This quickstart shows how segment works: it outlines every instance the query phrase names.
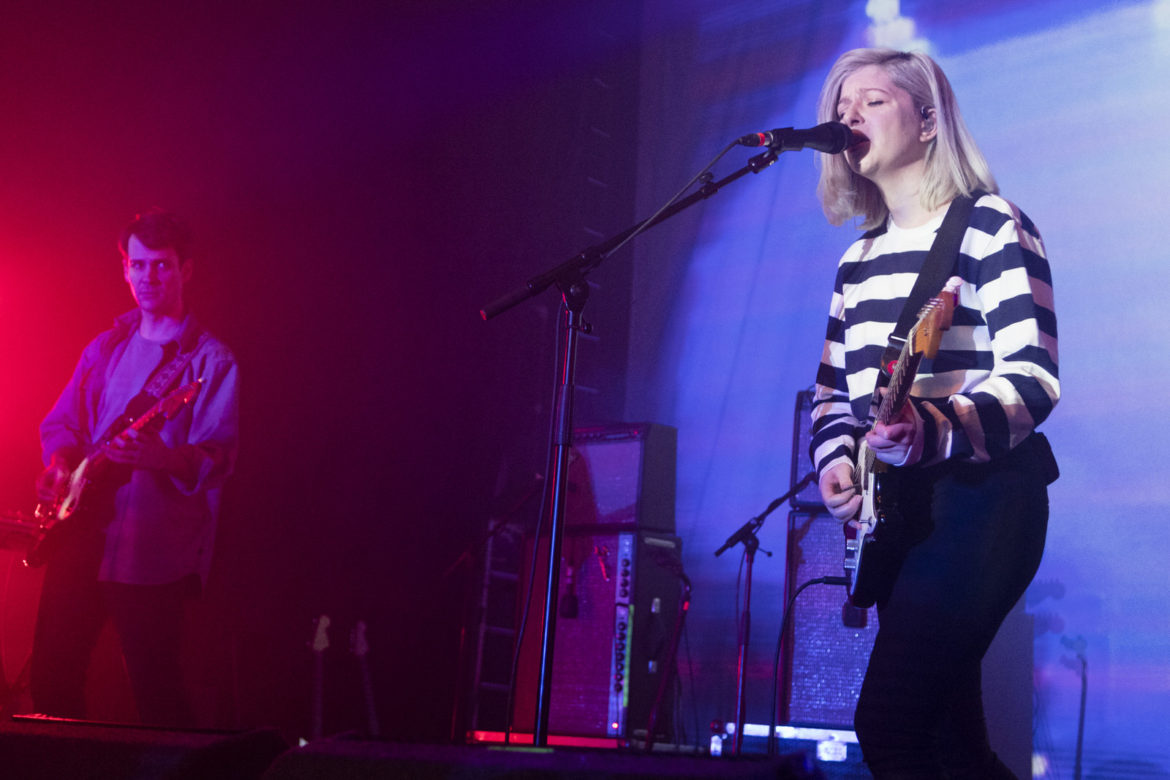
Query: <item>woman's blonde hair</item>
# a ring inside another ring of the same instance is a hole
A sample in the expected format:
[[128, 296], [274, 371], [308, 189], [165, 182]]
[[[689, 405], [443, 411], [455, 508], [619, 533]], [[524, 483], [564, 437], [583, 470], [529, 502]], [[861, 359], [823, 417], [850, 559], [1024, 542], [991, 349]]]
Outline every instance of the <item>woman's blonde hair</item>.
[[[953, 91], [943, 71], [929, 56], [916, 52], [903, 52], [887, 49], [855, 49], [841, 55], [831, 69], [822, 88], [818, 105], [818, 122], [838, 121], [837, 108], [843, 81], [851, 74], [867, 65], [879, 65], [886, 71], [893, 83], [911, 96], [916, 113], [922, 114], [926, 109], [934, 109], [938, 131], [927, 150], [925, 172], [921, 195], [923, 205], [930, 211], [961, 195], [966, 196], [979, 189], [993, 194], [999, 190], [989, 167], [962, 119]], [[876, 185], [853, 172], [842, 155], [817, 155], [822, 159], [817, 193], [829, 222], [838, 225], [859, 216], [864, 218], [860, 229], [867, 230], [883, 224], [888, 215], [888, 209]]]

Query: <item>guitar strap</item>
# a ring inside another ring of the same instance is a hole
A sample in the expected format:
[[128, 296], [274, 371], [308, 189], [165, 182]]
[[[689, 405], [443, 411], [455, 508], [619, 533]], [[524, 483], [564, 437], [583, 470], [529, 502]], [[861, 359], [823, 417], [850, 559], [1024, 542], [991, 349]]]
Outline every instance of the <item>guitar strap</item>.
[[151, 375], [144, 387], [127, 405], [126, 414], [135, 419], [147, 410], [172, 389], [180, 375], [193, 359], [199, 346], [208, 338], [207, 332], [196, 326], [190, 333], [181, 334], [179, 338], [165, 345], [163, 359]]
[[150, 394], [156, 400], [162, 397], [171, 389], [184, 369], [188, 366], [193, 359], [198, 347], [207, 337], [206, 332], [200, 331], [186, 348], [180, 341], [175, 341], [167, 346], [175, 351], [169, 361], [164, 360], [152, 375], [148, 382], [144, 387], [143, 392]]
[[976, 190], [971, 196], [957, 197], [952, 200], [894, 329], [890, 336], [881, 364], [883, 377], [888, 377], [890, 364], [897, 360], [905, 343], [909, 331], [918, 317], [920, 311], [930, 297], [937, 294], [954, 272], [963, 235], [969, 224], [975, 201], [986, 193]]

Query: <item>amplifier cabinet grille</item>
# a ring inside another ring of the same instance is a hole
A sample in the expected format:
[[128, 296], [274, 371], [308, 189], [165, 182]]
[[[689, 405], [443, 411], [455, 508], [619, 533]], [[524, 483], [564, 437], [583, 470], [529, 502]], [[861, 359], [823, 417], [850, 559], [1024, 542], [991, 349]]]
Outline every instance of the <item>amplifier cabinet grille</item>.
[[[817, 585], [803, 591], [794, 605], [788, 633], [785, 638], [785, 692], [781, 704], [782, 720], [789, 723], [852, 729], [853, 714], [878, 626], [876, 610], [852, 610], [850, 624], [864, 618], [864, 627], [846, 627], [844, 617], [847, 594], [842, 586]], [[843, 572], [844, 538], [841, 523], [826, 512], [792, 511], [789, 515], [787, 554], [786, 603], [797, 587], [808, 580], [825, 576], [840, 576]]]
[[[677, 537], [653, 532], [593, 531], [579, 527], [569, 529], [564, 539], [555, 634], [549, 728], [550, 734], [614, 738], [627, 741], [644, 732], [662, 675], [671, 631], [678, 614], [680, 595], [680, 543]], [[517, 675], [513, 728], [524, 732], [534, 723], [539, 671], [541, 632], [547, 565], [547, 539], [542, 539], [535, 587]], [[656, 737], [669, 739], [671, 728], [670, 696], [660, 708]]]

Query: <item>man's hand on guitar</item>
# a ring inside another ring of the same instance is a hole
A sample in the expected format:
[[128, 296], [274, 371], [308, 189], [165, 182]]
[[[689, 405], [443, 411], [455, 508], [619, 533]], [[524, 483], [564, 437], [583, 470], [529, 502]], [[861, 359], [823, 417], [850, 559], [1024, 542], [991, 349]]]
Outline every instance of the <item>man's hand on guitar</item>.
[[46, 505], [51, 505], [57, 502], [64, 494], [66, 490], [70, 473], [67, 463], [54, 455], [49, 465], [37, 479], [35, 485], [38, 499]]
[[106, 455], [111, 461], [136, 468], [160, 470], [173, 474], [179, 474], [187, 466], [176, 450], [165, 444], [157, 432], [138, 431], [131, 428], [118, 435], [105, 449]]
[[[922, 456], [921, 423], [912, 403], [905, 403], [894, 418], [888, 423], [876, 422], [872, 429], [865, 434], [866, 442], [878, 460], [893, 466], [905, 466], [914, 465]], [[886, 390], [882, 388], [883, 396]]]
[[853, 468], [848, 464], [841, 463], [825, 471], [819, 481], [819, 488], [826, 507], [834, 517], [843, 522], [852, 520], [857, 514], [863, 499], [853, 483]]

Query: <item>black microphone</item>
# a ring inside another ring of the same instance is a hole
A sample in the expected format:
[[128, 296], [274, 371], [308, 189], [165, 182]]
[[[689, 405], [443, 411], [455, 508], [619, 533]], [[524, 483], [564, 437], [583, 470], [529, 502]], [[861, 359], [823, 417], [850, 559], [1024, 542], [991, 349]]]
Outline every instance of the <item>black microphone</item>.
[[751, 147], [766, 146], [777, 152], [801, 150], [807, 147], [824, 153], [837, 154], [861, 140], [845, 124], [838, 122], [827, 122], [808, 129], [780, 128], [774, 130], [746, 135], [737, 140], [738, 144]]

